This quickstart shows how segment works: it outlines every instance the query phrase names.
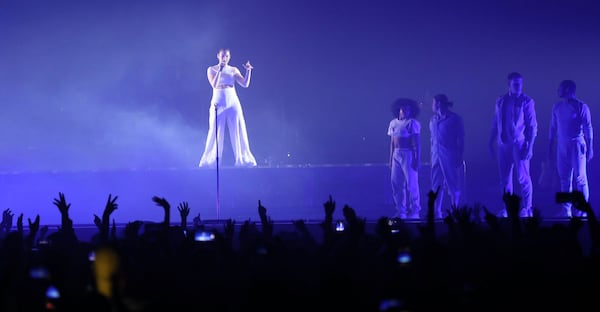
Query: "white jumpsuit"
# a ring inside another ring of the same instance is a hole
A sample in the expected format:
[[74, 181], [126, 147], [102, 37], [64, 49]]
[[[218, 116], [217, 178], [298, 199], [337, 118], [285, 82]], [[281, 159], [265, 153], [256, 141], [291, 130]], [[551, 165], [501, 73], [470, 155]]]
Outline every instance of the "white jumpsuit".
[[[211, 102], [209, 109], [209, 125], [205, 148], [199, 164], [200, 167], [211, 167], [216, 165], [217, 147], [218, 149], [219, 164], [221, 164], [222, 157], [225, 125], [227, 124], [235, 160], [235, 167], [248, 167], [257, 165], [255, 158], [250, 150], [245, 121], [241, 105], [235, 89], [235, 76], [237, 68], [227, 66], [222, 72], [219, 81], [216, 82], [216, 86], [224, 86], [220, 88], [213, 88], [213, 92]], [[210, 67], [206, 71], [215, 70]], [[217, 134], [215, 138], [215, 130]], [[218, 146], [214, 143], [218, 142]]]

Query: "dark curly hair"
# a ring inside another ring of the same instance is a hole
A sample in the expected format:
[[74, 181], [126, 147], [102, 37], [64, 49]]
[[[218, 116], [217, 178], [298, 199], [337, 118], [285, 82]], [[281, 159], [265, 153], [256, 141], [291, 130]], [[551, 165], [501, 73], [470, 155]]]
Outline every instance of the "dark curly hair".
[[408, 98], [399, 98], [393, 102], [391, 106], [391, 111], [394, 117], [398, 118], [400, 109], [404, 107], [409, 107], [409, 108], [411, 112], [411, 117], [413, 118], [417, 118], [420, 112], [420, 106], [418, 102], [412, 99]]

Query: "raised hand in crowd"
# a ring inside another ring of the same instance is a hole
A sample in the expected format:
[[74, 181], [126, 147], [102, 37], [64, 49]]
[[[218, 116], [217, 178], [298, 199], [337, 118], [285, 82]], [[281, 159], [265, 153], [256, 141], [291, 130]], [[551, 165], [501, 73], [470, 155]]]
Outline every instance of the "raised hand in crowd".
[[507, 210], [507, 213], [509, 217], [517, 217], [518, 219], [521, 200], [520, 196], [516, 195], [513, 193], [507, 192], [505, 191], [503, 195], [503, 202]]
[[333, 221], [333, 216], [336, 206], [336, 202], [334, 201], [333, 200], [331, 195], [329, 195], [329, 199], [322, 205], [324, 205], [325, 215], [325, 222], [331, 224]]
[[93, 223], [94, 223], [100, 232], [102, 229], [102, 220], [98, 215], [94, 214], [94, 218]]
[[111, 194], [109, 194], [103, 213], [102, 221], [105, 223], [105, 221], [109, 221], [110, 217], [114, 211], [118, 209], [118, 205], [116, 202], [119, 196], [115, 196], [113, 199]]
[[17, 230], [19, 233], [23, 234], [23, 213], [21, 213], [17, 219]]
[[471, 207], [465, 206], [453, 210], [451, 213], [452, 216], [460, 226], [464, 228], [468, 227], [472, 225], [474, 220], [473, 216], [474, 216], [473, 210]]
[[65, 195], [61, 192], [59, 192], [59, 198], [57, 199], [55, 198], [53, 202], [56, 207], [58, 208], [61, 215], [61, 230], [67, 232], [73, 232], [73, 223], [69, 216], [69, 210], [71, 206], [71, 204], [66, 202]]
[[329, 242], [332, 237], [334, 233], [333, 224], [333, 214], [335, 210], [336, 206], [336, 202], [333, 200], [330, 194], [328, 200], [323, 204], [324, 208], [325, 216], [323, 220], [320, 225], [323, 231], [324, 241]]
[[273, 222], [269, 216], [267, 215], [267, 211], [265, 207], [262, 204], [260, 200], [258, 200], [258, 211], [261, 222], [263, 229], [263, 234], [267, 237], [272, 237], [273, 231]]
[[179, 212], [180, 218], [180, 224], [183, 229], [187, 228], [187, 219], [189, 215], [190, 210], [188, 202], [184, 201], [180, 203], [179, 202], [178, 208], [177, 206]]
[[167, 227], [170, 226], [170, 205], [168, 201], [164, 198], [159, 197], [157, 196], [153, 196], [152, 199], [157, 205], [163, 208], [164, 212], [164, 217], [163, 222]]
[[428, 221], [429, 219], [433, 220], [435, 216], [434, 212], [435, 202], [439, 196], [440, 189], [439, 185], [434, 192], [434, 190], [430, 190], [427, 194], [428, 201], [427, 206], [428, 209], [427, 213]]
[[34, 246], [35, 238], [37, 235], [40, 228], [40, 218], [39, 213], [34, 220], [33, 223], [31, 219], [32, 218], [28, 218], [28, 222], [29, 232], [26, 238], [26, 246], [29, 250], [30, 249]]
[[13, 214], [10, 209], [9, 210], [8, 208], [3, 211], [1, 227], [0, 231], [8, 233], [12, 229], [14, 212]]
[[119, 196], [115, 196], [114, 199], [110, 193], [109, 195], [103, 211], [100, 230], [100, 238], [103, 243], [108, 240], [109, 233], [110, 219], [111, 214], [118, 208], [118, 204], [116, 202]]
[[32, 233], [36, 233], [39, 231], [40, 227], [40, 218], [39, 213], [34, 220], [32, 223], [31, 218], [28, 218], [28, 226], [31, 234]]
[[427, 195], [428, 195], [426, 222], [424, 226], [419, 226], [419, 229], [422, 235], [427, 235], [431, 239], [435, 239], [435, 226], [434, 222], [435, 216], [435, 202], [439, 195], [440, 187], [439, 185], [436, 190], [430, 190]]
[[512, 226], [512, 230], [515, 237], [520, 237], [522, 233], [521, 232], [521, 225], [519, 213], [520, 208], [521, 204], [521, 197], [513, 193], [510, 193], [505, 191], [502, 198], [504, 203], [507, 214]]

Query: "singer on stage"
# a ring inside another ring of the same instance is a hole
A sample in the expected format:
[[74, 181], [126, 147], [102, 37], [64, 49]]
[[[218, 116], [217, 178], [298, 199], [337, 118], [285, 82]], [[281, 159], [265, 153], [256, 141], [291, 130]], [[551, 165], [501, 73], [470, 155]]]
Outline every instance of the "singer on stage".
[[[248, 60], [244, 65], [246, 75], [242, 75], [240, 71], [237, 67], [228, 65], [231, 57], [229, 49], [220, 49], [217, 54], [218, 64], [207, 68], [207, 78], [213, 89], [211, 104], [209, 110], [209, 125], [205, 148], [199, 164], [200, 167], [211, 167], [216, 165], [217, 149], [218, 151], [219, 166], [221, 164], [224, 136], [224, 127], [227, 122], [231, 143], [235, 158], [235, 167], [252, 167], [257, 165], [255, 158], [250, 150], [247, 134], [245, 121], [240, 101], [237, 95], [235, 87], [236, 82], [241, 86], [245, 88], [249, 87], [253, 67]], [[215, 130], [217, 134], [215, 137]]]

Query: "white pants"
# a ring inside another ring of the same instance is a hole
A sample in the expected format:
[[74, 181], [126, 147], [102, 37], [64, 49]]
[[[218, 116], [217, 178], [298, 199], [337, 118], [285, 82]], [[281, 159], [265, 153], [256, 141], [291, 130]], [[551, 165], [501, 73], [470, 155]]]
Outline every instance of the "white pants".
[[225, 124], [227, 124], [230, 136], [230, 139], [235, 159], [235, 166], [257, 166], [256, 161], [250, 150], [243, 111], [238, 97], [235, 88], [226, 88], [222, 89], [213, 89], [213, 94], [209, 111], [209, 127], [204, 151], [199, 164], [200, 167], [216, 165], [217, 149], [218, 149], [219, 164], [221, 163], [223, 147]]
[[438, 196], [435, 202], [435, 208], [434, 212], [437, 218], [441, 218], [442, 214], [442, 205], [445, 191], [447, 190], [451, 200], [451, 207], [459, 208], [461, 192], [463, 187], [464, 173], [464, 164], [457, 165], [448, 160], [443, 160], [441, 159], [432, 164], [431, 172], [432, 184], [432, 190], [440, 189]]
[[533, 193], [531, 176], [530, 175], [530, 160], [525, 160], [521, 159], [521, 154], [523, 153], [523, 149], [526, 148], [522, 142], [516, 142], [518, 143], [500, 144], [498, 146], [498, 160], [501, 183], [505, 192], [514, 193], [513, 188], [513, 170], [516, 171], [517, 179], [521, 189], [521, 208], [530, 213], [532, 208], [532, 193]]
[[418, 179], [418, 171], [413, 169], [412, 165], [414, 158], [412, 150], [398, 149], [394, 149], [393, 155], [393, 159], [391, 167], [391, 179], [392, 193], [397, 213], [401, 215], [409, 213], [407, 207], [406, 193], [408, 192], [410, 204], [410, 213], [416, 214], [421, 210], [420, 201], [420, 193]]
[[[573, 189], [573, 183], [578, 191], [582, 192], [586, 200], [589, 200], [589, 188], [586, 167], [586, 143], [582, 140], [570, 140], [566, 141], [559, 141], [557, 147], [557, 168], [560, 184], [560, 190], [563, 192], [571, 192]], [[563, 212], [566, 216], [572, 216], [571, 212], [571, 203], [565, 203], [561, 205]], [[573, 211], [573, 215], [581, 215], [577, 212]]]

